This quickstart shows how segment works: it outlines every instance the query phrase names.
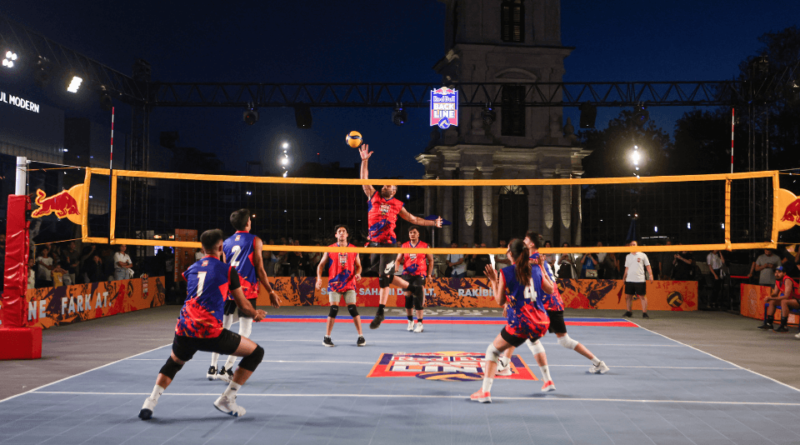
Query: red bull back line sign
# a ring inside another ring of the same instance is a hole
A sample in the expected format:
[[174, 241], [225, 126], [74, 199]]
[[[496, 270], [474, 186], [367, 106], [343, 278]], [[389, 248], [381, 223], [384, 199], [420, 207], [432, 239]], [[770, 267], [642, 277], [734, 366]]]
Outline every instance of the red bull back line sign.
[[458, 126], [458, 94], [457, 90], [444, 87], [431, 91], [430, 106], [430, 126], [438, 126], [442, 129], [445, 130], [451, 126]]

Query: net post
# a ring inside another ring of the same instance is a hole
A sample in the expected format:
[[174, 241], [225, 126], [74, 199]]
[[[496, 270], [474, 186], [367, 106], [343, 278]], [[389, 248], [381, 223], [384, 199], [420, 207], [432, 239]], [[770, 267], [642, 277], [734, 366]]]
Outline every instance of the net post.
[[731, 194], [732, 179], [726, 179], [725, 184], [725, 228], [724, 241], [726, 246], [726, 250], [731, 251]]
[[779, 201], [779, 192], [780, 186], [779, 171], [772, 171], [773, 195], [773, 213], [771, 240], [771, 248], [776, 248], [779, 236], [779, 229], [778, 231], [779, 220], [781, 216], [779, 212], [781, 211]]
[[87, 243], [89, 238], [88, 229], [88, 205], [90, 188], [91, 176], [92, 173], [90, 168], [86, 168], [84, 183], [84, 191], [82, 200], [81, 205], [81, 210], [82, 214], [81, 219], [81, 224], [82, 242]]
[[110, 171], [111, 175], [111, 191], [110, 196], [110, 216], [109, 239], [109, 244], [116, 244], [115, 236], [116, 216], [117, 185], [118, 180], [117, 171]]

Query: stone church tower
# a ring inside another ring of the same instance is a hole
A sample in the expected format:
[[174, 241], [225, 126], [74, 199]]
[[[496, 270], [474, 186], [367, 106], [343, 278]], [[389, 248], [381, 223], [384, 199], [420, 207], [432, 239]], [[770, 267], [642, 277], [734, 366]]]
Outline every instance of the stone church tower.
[[[508, 83], [501, 95], [501, 102], [491, 104], [497, 117], [489, 126], [483, 121], [481, 107], [460, 107], [459, 126], [450, 128], [434, 139], [424, 153], [415, 158], [426, 168], [425, 179], [484, 179], [575, 178], [583, 175], [581, 160], [590, 153], [574, 145], [575, 137], [569, 127], [564, 128], [561, 108], [537, 108], [524, 106], [526, 91], [524, 86], [514, 87], [514, 83], [561, 82], [564, 72], [564, 60], [573, 49], [560, 45], [560, 0], [441, 0], [446, 6], [445, 38], [447, 53], [434, 67], [442, 76], [442, 85], [449, 85], [454, 82], [483, 82]], [[581, 222], [580, 186], [481, 187], [429, 187], [426, 191], [426, 214], [438, 213], [454, 223], [442, 231], [442, 243], [484, 243], [488, 246], [496, 246], [499, 240], [523, 236], [526, 230], [536, 230], [559, 246], [563, 242], [580, 244]]]

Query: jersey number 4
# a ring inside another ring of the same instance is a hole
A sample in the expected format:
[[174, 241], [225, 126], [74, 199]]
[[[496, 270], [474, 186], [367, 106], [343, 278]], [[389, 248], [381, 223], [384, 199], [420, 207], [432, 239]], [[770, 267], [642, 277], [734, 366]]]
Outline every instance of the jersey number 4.
[[538, 296], [532, 281], [529, 285], [525, 287], [524, 292], [524, 298], [527, 300], [532, 301], [536, 301], [536, 300]]

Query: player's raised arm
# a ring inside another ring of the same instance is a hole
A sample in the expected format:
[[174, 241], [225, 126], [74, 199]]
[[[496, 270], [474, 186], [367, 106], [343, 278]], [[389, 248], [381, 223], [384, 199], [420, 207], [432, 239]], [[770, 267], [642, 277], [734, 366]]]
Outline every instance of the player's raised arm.
[[256, 274], [260, 283], [267, 291], [273, 307], [279, 307], [281, 302], [280, 298], [277, 293], [276, 294], [269, 282], [263, 263], [262, 251], [263, 249], [263, 242], [259, 237], [255, 237], [253, 241], [253, 265], [256, 271]]
[[[360, 179], [369, 179], [368, 174], [368, 160], [371, 156], [373, 152], [369, 151], [368, 144], [363, 144], [359, 149], [359, 153], [362, 160], [360, 172]], [[366, 195], [370, 198], [375, 194], [375, 190], [370, 184], [365, 184], [361, 186]]]
[[405, 220], [415, 225], [428, 227], [433, 226], [438, 228], [442, 228], [442, 218], [438, 216], [436, 220], [428, 220], [415, 216], [411, 214], [403, 207], [399, 212], [399, 216]]

